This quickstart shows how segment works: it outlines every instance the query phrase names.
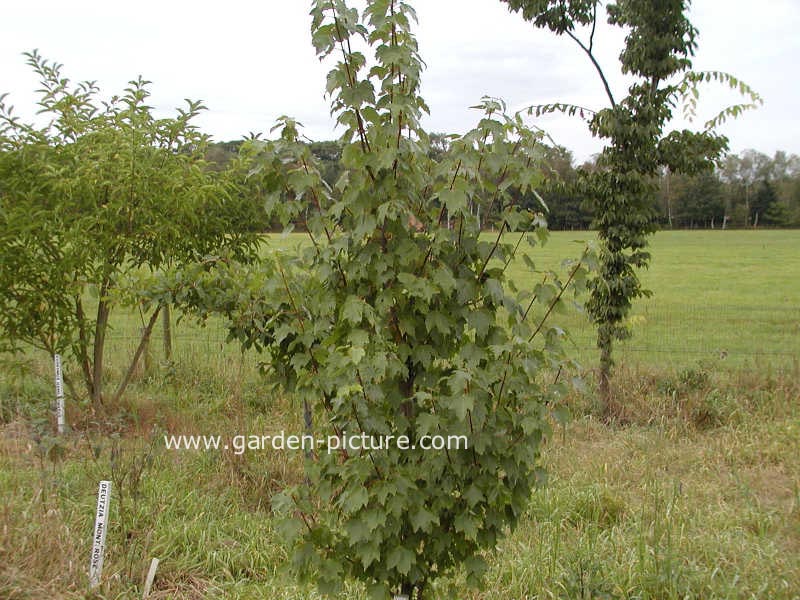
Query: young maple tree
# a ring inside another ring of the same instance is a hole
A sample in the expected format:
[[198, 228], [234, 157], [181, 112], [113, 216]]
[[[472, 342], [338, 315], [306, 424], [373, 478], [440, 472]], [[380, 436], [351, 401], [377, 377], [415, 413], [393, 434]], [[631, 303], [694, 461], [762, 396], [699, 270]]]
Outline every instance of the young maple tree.
[[[274, 509], [285, 517], [282, 530], [293, 544], [293, 563], [300, 574], [315, 579], [323, 592], [334, 593], [347, 578], [363, 581], [373, 599], [393, 593], [428, 598], [433, 581], [463, 566], [469, 583], [476, 584], [487, 567], [481, 551], [491, 550], [524, 513], [542, 471], [538, 465], [540, 443], [549, 430], [549, 409], [564, 387], [558, 376], [570, 365], [561, 349], [562, 330], [548, 323], [571, 283], [579, 287], [586, 277], [589, 254], [570, 264], [565, 280], [552, 273], [531, 291], [516, 291], [507, 269], [529, 232], [546, 237], [542, 216], [517, 209], [516, 200], [540, 181], [539, 164], [544, 154], [539, 135], [525, 127], [520, 117], [506, 116], [504, 103], [485, 97], [478, 108], [484, 113], [475, 129], [450, 139], [449, 150], [434, 162], [429, 137], [419, 123], [427, 107], [419, 94], [422, 64], [411, 28], [415, 15], [409, 4], [395, 0], [369, 0], [362, 14], [341, 0], [316, 0], [311, 11], [313, 43], [320, 57], [339, 57], [326, 79], [334, 116], [343, 128], [340, 178], [329, 188], [307, 144], [301, 143], [297, 122], [282, 117], [277, 140], [249, 143], [243, 150], [255, 163], [251, 173], [267, 196], [266, 208], [288, 224], [300, 221], [311, 241], [298, 257], [275, 252], [254, 268], [223, 258], [150, 285], [152, 301], [169, 301], [200, 314], [223, 313], [228, 317], [231, 336], [268, 355], [273, 378], [293, 397], [305, 403], [308, 423], [318, 435], [408, 436], [409, 449], [394, 445], [360, 451], [319, 448], [306, 458], [307, 481], [274, 497]], [[468, 448], [425, 452], [416, 442], [426, 435], [467, 436]], [[481, 237], [475, 204], [485, 206], [481, 219], [497, 228], [490, 238]], [[374, 51], [371, 62], [355, 45]]]

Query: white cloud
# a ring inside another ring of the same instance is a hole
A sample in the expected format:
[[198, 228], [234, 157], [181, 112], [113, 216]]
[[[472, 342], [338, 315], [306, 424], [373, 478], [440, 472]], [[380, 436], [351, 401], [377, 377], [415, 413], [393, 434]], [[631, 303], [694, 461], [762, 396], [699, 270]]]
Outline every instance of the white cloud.
[[[184, 97], [203, 99], [209, 108], [200, 124], [218, 139], [233, 139], [253, 130], [268, 130], [276, 117], [287, 112], [305, 124], [310, 137], [329, 138], [334, 136], [324, 92], [326, 65], [319, 63], [310, 44], [308, 6], [305, 0], [213, 3], [144, 0], [131, 4], [85, 0], [65, 2], [49, 1], [9, 3], [0, 26], [0, 91], [9, 91], [20, 112], [32, 115], [36, 81], [19, 53], [38, 47], [45, 56], [65, 64], [65, 73], [75, 80], [96, 79], [106, 94], [119, 92], [128, 80], [140, 74], [152, 81], [152, 104], [162, 111], [181, 104]], [[597, 107], [606, 105], [602, 85], [588, 60], [573, 43], [532, 27], [496, 0], [417, 0], [419, 47], [428, 68], [423, 78], [423, 92], [434, 114], [425, 122], [431, 130], [463, 131], [473, 125], [477, 115], [467, 108], [485, 94], [503, 97], [513, 108], [559, 100]], [[718, 0], [696, 1], [691, 16], [701, 33], [696, 68], [728, 70], [754, 86], [766, 99], [765, 107], [723, 127], [735, 151], [752, 147], [771, 154], [777, 148], [800, 154], [800, 127], [794, 109], [800, 89], [793, 65], [800, 56], [800, 43], [794, 30], [800, 19], [800, 5], [794, 0], [771, 0], [768, 4]], [[600, 149], [581, 122], [552, 117], [542, 121], [558, 141], [573, 149], [580, 159]], [[622, 38], [618, 32], [600, 29], [595, 43], [618, 96], [624, 95], [626, 81], [614, 72]], [[737, 98], [710, 88], [702, 97], [708, 106], [719, 107]]]

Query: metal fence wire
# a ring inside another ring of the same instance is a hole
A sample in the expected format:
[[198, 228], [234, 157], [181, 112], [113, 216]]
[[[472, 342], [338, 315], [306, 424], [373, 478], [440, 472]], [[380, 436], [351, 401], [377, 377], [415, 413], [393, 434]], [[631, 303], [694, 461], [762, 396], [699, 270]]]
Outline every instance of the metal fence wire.
[[[790, 362], [800, 360], [800, 306], [683, 305], [667, 305], [654, 301], [637, 304], [628, 324], [632, 332], [631, 338], [616, 344], [616, 352], [633, 360], [644, 362], [690, 362], [702, 358], [738, 361], [762, 358], [769, 361]], [[200, 354], [215, 357], [231, 356], [240, 352], [238, 341], [227, 342], [227, 331], [221, 321], [215, 321], [202, 328], [185, 322], [173, 327], [173, 343], [175, 358], [197, 359]], [[581, 360], [589, 360], [596, 354], [595, 329], [585, 316], [577, 314], [559, 315], [555, 322], [567, 331], [567, 345]], [[125, 330], [109, 332], [108, 343], [121, 350], [133, 351], [139, 336]], [[150, 350], [157, 358], [161, 353], [161, 332], [153, 331]]]

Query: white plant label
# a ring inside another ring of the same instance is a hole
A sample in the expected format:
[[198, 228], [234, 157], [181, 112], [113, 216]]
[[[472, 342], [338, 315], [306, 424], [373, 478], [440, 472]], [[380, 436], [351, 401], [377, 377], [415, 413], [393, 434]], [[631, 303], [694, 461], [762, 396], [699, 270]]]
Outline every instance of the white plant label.
[[56, 401], [56, 410], [57, 428], [58, 434], [64, 434], [65, 418], [64, 398], [63, 387], [63, 379], [61, 358], [60, 354], [55, 354], [54, 357], [55, 381]]
[[98, 586], [101, 578], [105, 547], [107, 526], [107, 520], [110, 503], [111, 481], [102, 481], [99, 483], [97, 507], [92, 550], [89, 572], [90, 586], [93, 588]]
[[144, 591], [143, 589], [142, 599], [146, 600], [149, 596], [159, 562], [159, 558], [152, 558], [150, 566], [145, 580]]

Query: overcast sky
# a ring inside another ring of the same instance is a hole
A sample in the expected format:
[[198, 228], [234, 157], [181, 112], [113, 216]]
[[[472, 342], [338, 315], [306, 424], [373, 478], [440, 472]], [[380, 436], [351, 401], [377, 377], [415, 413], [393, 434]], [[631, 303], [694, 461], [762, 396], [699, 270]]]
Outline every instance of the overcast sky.
[[[140, 75], [153, 82], [151, 104], [164, 115], [187, 98], [202, 99], [208, 108], [199, 124], [217, 140], [236, 139], [250, 131], [268, 131], [278, 115], [288, 114], [301, 121], [310, 139], [336, 138], [323, 92], [328, 65], [319, 63], [310, 44], [308, 2], [301, 0], [203, 2], [178, 0], [119, 2], [92, 0], [5, 2], [0, 27], [0, 93], [7, 91], [18, 112], [32, 115], [36, 80], [20, 53], [37, 48], [43, 56], [64, 64], [65, 74], [73, 80], [96, 80], [107, 97], [122, 91], [127, 81]], [[425, 124], [429, 131], [464, 132], [476, 123], [477, 113], [469, 108], [485, 94], [503, 98], [514, 111], [532, 104], [561, 101], [601, 108], [607, 104], [601, 83], [586, 57], [573, 42], [533, 28], [497, 0], [410, 0], [418, 11], [420, 52], [426, 64], [422, 93], [432, 111]], [[695, 0], [690, 17], [701, 32], [695, 69], [729, 71], [755, 88], [765, 98], [764, 106], [723, 127], [735, 153], [750, 147], [771, 155], [777, 149], [800, 154], [800, 82], [797, 65], [800, 60], [800, 0]], [[601, 149], [580, 120], [554, 117], [535, 121], [582, 160]], [[618, 74], [616, 60], [623, 38], [615, 29], [602, 28], [595, 37], [597, 52], [618, 98], [624, 96], [626, 83]], [[703, 108], [694, 126], [701, 127], [703, 120], [740, 97], [709, 85], [700, 97]]]

